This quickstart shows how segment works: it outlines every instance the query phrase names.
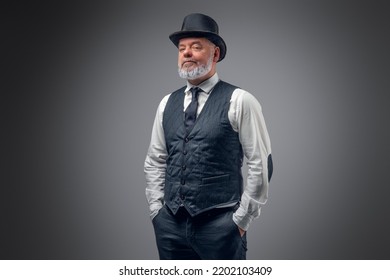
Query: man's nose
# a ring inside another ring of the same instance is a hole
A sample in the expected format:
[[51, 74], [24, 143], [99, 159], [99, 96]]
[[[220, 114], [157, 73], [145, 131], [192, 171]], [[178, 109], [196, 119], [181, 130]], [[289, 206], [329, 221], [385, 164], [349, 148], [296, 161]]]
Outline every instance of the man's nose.
[[187, 58], [192, 56], [192, 53], [190, 48], [186, 48], [183, 53], [183, 56]]

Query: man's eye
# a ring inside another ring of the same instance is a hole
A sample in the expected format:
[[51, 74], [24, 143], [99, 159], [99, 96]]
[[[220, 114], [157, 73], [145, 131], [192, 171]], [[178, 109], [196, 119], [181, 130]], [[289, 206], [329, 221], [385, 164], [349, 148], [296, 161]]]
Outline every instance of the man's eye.
[[196, 50], [200, 50], [203, 48], [199, 45], [194, 45], [193, 44], [192, 49]]

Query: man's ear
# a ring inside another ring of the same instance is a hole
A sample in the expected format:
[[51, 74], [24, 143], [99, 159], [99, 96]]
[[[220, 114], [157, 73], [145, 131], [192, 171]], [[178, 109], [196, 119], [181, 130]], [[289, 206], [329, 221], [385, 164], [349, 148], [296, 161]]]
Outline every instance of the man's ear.
[[214, 62], [218, 62], [219, 61], [220, 53], [220, 49], [219, 47], [215, 47], [214, 51], [214, 55], [213, 60]]

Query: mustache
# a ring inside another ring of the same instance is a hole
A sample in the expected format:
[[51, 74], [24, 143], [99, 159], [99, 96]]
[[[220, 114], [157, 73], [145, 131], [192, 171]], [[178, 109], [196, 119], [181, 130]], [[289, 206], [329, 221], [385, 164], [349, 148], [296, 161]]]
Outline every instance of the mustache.
[[189, 59], [184, 61], [183, 61], [181, 65], [183, 67], [185, 63], [190, 62], [197, 64], [198, 64], [198, 62], [194, 60]]

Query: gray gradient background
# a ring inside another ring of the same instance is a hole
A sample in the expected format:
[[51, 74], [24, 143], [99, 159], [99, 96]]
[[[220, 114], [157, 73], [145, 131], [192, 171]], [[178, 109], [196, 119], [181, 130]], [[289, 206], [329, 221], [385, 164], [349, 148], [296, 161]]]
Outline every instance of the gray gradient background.
[[227, 57], [217, 66], [220, 77], [253, 93], [262, 104], [272, 143], [275, 170], [270, 189], [270, 198], [259, 219], [252, 224], [248, 234], [248, 259], [390, 259], [389, 184], [385, 174], [389, 166], [388, 127], [386, 109], [388, 104], [389, 32], [388, 8], [384, 1], [107, 1], [103, 4], [68, 4], [64, 5], [22, 4], [5, 11], [11, 16], [7, 19], [3, 54], [6, 68], [5, 83], [8, 87], [4, 92], [2, 105], [4, 117], [2, 154], [1, 215], [0, 257], [4, 259], [158, 259], [152, 226], [144, 193], [145, 183], [143, 167], [156, 108], [164, 95], [184, 85], [176, 71], [177, 50], [167, 38], [170, 33], [179, 30], [184, 16], [192, 12], [203, 12], [215, 18], [220, 26], [220, 33], [227, 43]]

